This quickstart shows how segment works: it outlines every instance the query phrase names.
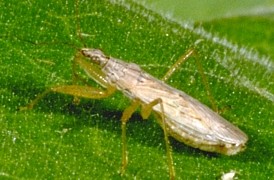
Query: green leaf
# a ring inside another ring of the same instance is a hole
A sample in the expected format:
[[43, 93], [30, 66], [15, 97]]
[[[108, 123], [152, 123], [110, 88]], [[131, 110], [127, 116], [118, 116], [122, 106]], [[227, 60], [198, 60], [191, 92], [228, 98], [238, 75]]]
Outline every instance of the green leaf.
[[[124, 109], [129, 105], [130, 101], [120, 93], [103, 100], [81, 99], [79, 106], [72, 103], [74, 98], [67, 95], [52, 93], [43, 98], [31, 111], [18, 111], [19, 107], [26, 105], [38, 94], [53, 86], [72, 83], [72, 60], [78, 48], [85, 47], [100, 48], [108, 55], [138, 64], [149, 73], [160, 79], [179, 57], [190, 48], [194, 48], [197, 53], [196, 57], [189, 58], [182, 66], [167, 82], [172, 86], [184, 91], [210, 107], [212, 106], [195, 59], [200, 64], [207, 79], [211, 94], [221, 115], [244, 131], [249, 137], [246, 150], [235, 156], [227, 156], [204, 152], [185, 145], [171, 138], [176, 175], [177, 179], [215, 179], [232, 170], [242, 179], [270, 179], [273, 175], [273, 164], [274, 144], [273, 139], [274, 65], [273, 36], [274, 32], [273, 11], [257, 16], [247, 16], [216, 19], [207, 22], [187, 23], [169, 19], [130, 1], [96, 1], [92, 2], [80, 1], [79, 14], [77, 14], [75, 2], [61, 1], [39, 1], [0, 2], [1, 9], [0, 18], [1, 49], [0, 84], [1, 89], [0, 108], [1, 147], [0, 152], [0, 177], [10, 179], [84, 179], [88, 178], [111, 179], [168, 179], [168, 168], [166, 160], [165, 143], [162, 130], [153, 116], [144, 122], [137, 111], [127, 125], [127, 142], [129, 154], [129, 162], [124, 177], [120, 176], [119, 171], [121, 164], [121, 128], [120, 118]], [[79, 24], [83, 37], [82, 41], [77, 34]], [[90, 86], [97, 86], [92, 81]]]

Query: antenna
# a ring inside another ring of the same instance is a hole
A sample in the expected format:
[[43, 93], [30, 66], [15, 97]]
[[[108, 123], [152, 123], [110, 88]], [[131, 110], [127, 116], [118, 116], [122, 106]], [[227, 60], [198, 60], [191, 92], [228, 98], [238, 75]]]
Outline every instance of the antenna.
[[79, 14], [79, 9], [80, 5], [79, 0], [75, 0], [75, 12], [76, 22], [77, 20], [76, 25], [76, 34], [78, 35], [79, 39], [84, 46], [85, 47], [86, 47], [86, 43], [85, 45], [84, 41], [81, 31], [80, 19]]

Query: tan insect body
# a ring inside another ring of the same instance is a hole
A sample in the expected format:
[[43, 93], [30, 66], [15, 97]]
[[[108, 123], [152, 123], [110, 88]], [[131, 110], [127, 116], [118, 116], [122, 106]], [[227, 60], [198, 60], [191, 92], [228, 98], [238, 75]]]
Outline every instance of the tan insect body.
[[92, 63], [97, 63], [102, 67], [102, 71], [105, 75], [105, 81], [119, 89], [128, 97], [132, 99], [139, 99], [142, 103], [147, 104], [156, 99], [161, 98], [164, 109], [164, 112], [161, 111], [160, 103], [152, 107], [154, 111], [159, 114], [164, 113], [164, 119], [168, 133], [176, 139], [193, 147], [212, 152], [216, 152], [228, 155], [233, 155], [245, 149], [245, 144], [248, 139], [245, 133], [235, 126], [201, 103], [197, 100], [191, 97], [185, 93], [174, 88], [155, 78], [144, 71], [137, 65], [132, 63], [128, 63], [114, 58], [108, 57], [101, 51], [97, 49], [90, 49], [86, 48], [82, 49], [82, 53], [86, 58], [87, 56]]
[[[106, 56], [101, 50], [95, 49], [83, 48], [76, 54], [74, 64], [74, 72], [76, 65], [79, 65], [86, 73], [92, 79], [105, 88], [104, 90], [89, 86], [71, 85], [65, 85], [52, 87], [37, 97], [27, 107], [21, 107], [21, 110], [30, 109], [43, 97], [50, 92], [56, 92], [73, 95], [73, 96], [94, 99], [106, 98], [117, 90], [122, 91], [124, 95], [133, 100], [132, 104], [125, 109], [121, 118], [122, 126], [122, 159], [121, 174], [124, 174], [128, 160], [126, 142], [126, 124], [138, 107], [141, 106], [141, 115], [144, 119], [148, 118], [152, 110], [156, 113], [158, 121], [163, 129], [167, 152], [167, 158], [169, 169], [170, 179], [174, 179], [175, 175], [175, 171], [168, 137], [169, 135], [182, 142], [195, 148], [198, 148], [205, 151], [221, 153], [227, 155], [233, 155], [244, 150], [248, 137], [241, 130], [195, 99], [185, 93], [174, 88], [159, 80], [145, 72], [137, 65], [133, 63], [127, 63], [121, 60]], [[178, 61], [166, 74], [163, 79], [167, 80], [182, 61]], [[180, 60], [185, 60], [193, 51], [188, 51]], [[77, 77], [77, 71], [73, 74]]]

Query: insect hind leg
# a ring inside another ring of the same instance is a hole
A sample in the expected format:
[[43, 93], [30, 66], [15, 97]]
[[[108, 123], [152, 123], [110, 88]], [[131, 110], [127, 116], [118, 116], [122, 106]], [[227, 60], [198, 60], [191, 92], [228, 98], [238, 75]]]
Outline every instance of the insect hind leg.
[[[187, 51], [181, 56], [180, 57], [172, 66], [166, 73], [162, 78], [162, 81], [167, 81], [176, 70], [192, 55], [195, 54], [195, 50], [192, 48], [191, 48]], [[207, 79], [200, 61], [199, 62], [198, 58], [195, 58], [196, 65], [201, 76], [203, 84], [204, 84], [206, 91], [207, 94], [213, 110], [217, 112], [218, 112], [218, 108], [217, 107], [214, 99], [211, 93], [211, 91], [208, 84], [209, 84]], [[198, 41], [196, 44], [200, 43], [202, 41]]]
[[190, 49], [179, 58], [166, 73], [163, 77], [162, 80], [163, 81], [167, 81], [170, 77], [182, 64], [183, 63], [194, 53], [195, 53], [194, 49], [192, 48]]

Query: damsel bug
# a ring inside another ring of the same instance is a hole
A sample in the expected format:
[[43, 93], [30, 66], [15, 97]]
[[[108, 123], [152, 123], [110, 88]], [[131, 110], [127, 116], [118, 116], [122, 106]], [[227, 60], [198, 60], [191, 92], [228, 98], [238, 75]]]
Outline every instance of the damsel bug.
[[[182, 142], [193, 147], [206, 151], [212, 152], [216, 152], [227, 155], [233, 155], [243, 150], [248, 139], [246, 135], [239, 129], [230, 123], [207, 107], [185, 93], [176, 89], [153, 77], [141, 69], [138, 65], [131, 63], [127, 63], [121, 60], [106, 56], [101, 50], [84, 48], [75, 55], [75, 63], [79, 65], [86, 73], [91, 78], [105, 88], [105, 90], [98, 89], [88, 86], [66, 85], [53, 87], [46, 91], [31, 102], [27, 108], [31, 108], [36, 104], [38, 100], [51, 91], [72, 95], [78, 97], [96, 99], [108, 97], [117, 90], [122, 91], [124, 95], [132, 99], [132, 103], [129, 107], [125, 109], [121, 118], [122, 124], [122, 172], [124, 171], [127, 164], [126, 133], [126, 124], [135, 110], [141, 105], [141, 114], [144, 119], [148, 118], [153, 110], [158, 116], [159, 122], [164, 131], [165, 138], [167, 149], [167, 153], [170, 172], [170, 178], [175, 176], [172, 157], [168, 137], [169, 135]], [[185, 59], [194, 51], [190, 49], [180, 60]]]
[[[106, 56], [101, 50], [97, 49], [82, 48], [75, 56], [74, 61], [74, 65], [79, 65], [89, 77], [102, 86], [105, 89], [100, 89], [88, 86], [70, 85], [59, 86], [53, 87], [38, 96], [28, 106], [21, 109], [31, 109], [37, 102], [41, 98], [51, 91], [72, 95], [78, 97], [94, 99], [106, 98], [112, 94], [118, 89], [126, 96], [132, 100], [131, 105], [126, 108], [123, 113], [121, 119], [122, 125], [122, 166], [121, 173], [124, 173], [128, 161], [127, 157], [126, 136], [126, 124], [138, 107], [141, 106], [141, 115], [145, 120], [149, 117], [152, 111], [156, 114], [159, 123], [163, 129], [166, 145], [170, 177], [172, 180], [175, 176], [175, 172], [168, 136], [171, 136], [180, 141], [195, 148], [211, 152], [215, 152], [227, 155], [233, 155], [245, 149], [245, 144], [248, 139], [245, 133], [235, 126], [230, 123], [207, 107], [185, 93], [174, 88], [168, 85], [163, 81], [159, 80], [142, 70], [138, 65], [131, 63], [127, 63], [121, 60]], [[194, 50], [188, 50], [162, 79], [165, 80], [172, 74], [178, 65], [192, 54]]]

